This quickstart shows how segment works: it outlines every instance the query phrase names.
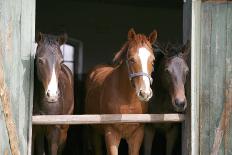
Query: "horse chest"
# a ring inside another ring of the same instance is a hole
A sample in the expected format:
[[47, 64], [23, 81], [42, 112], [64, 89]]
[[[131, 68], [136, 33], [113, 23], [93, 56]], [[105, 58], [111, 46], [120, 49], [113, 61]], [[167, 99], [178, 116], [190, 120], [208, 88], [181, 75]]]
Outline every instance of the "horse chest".
[[120, 113], [125, 113], [129, 114], [138, 113], [142, 113], [142, 111], [141, 106], [131, 105], [121, 105], [119, 109], [120, 109]]
[[144, 113], [145, 109], [145, 104], [141, 103], [137, 101], [136, 103], [136, 101], [131, 103], [126, 101], [124, 101], [120, 99], [114, 99], [116, 100], [111, 100], [107, 102], [104, 102], [108, 104], [102, 104], [102, 109], [103, 113], [107, 111], [109, 114], [109, 112], [111, 113], [128, 114], [133, 114], [138, 113], [136, 114]]

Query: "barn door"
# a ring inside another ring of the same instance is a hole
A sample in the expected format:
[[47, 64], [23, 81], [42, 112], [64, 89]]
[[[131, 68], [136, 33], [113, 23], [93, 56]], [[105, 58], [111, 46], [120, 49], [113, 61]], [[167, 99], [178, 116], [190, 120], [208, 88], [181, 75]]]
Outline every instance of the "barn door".
[[31, 115], [32, 93], [31, 89], [32, 83], [32, 68], [33, 56], [31, 55], [33, 47], [34, 36], [35, 16], [35, 0], [0, 0], [0, 154], [3, 155], [17, 154], [26, 155], [28, 146], [29, 134], [29, 128], [31, 120]]
[[200, 118], [199, 122], [200, 128], [200, 143], [199, 147], [201, 155], [207, 155], [211, 153], [211, 155], [221, 154], [226, 155], [232, 154], [232, 107], [232, 1], [214, 1], [206, 1], [202, 3], [201, 8], [201, 33], [200, 37], [201, 41], [201, 47], [200, 51], [201, 54], [199, 58], [200, 62], [200, 76], [199, 91], [200, 95], [199, 100], [199, 110]]

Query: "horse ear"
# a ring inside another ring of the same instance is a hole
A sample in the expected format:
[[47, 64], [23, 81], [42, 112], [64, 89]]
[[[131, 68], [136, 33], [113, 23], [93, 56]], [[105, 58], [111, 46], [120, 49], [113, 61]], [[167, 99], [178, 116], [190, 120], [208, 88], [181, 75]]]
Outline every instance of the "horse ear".
[[155, 41], [154, 45], [153, 43], [153, 47], [155, 54], [156, 55], [157, 55], [161, 54], [165, 56], [166, 54], [167, 56], [167, 51], [166, 53], [165, 49], [162, 44], [157, 41]]
[[132, 40], [134, 38], [136, 34], [133, 28], [131, 28], [128, 32], [128, 40]]
[[68, 35], [65, 33], [62, 34], [57, 37], [57, 40], [59, 44], [60, 45], [64, 44], [67, 40], [68, 39]]
[[187, 40], [187, 41], [183, 47], [182, 48], [182, 55], [185, 57], [187, 57], [191, 50], [191, 44], [189, 40]]
[[163, 55], [168, 56], [170, 48], [171, 48], [171, 44], [172, 43], [168, 42], [165, 47], [163, 51], [164, 51], [165, 54]]
[[36, 35], [35, 40], [37, 44], [38, 44], [44, 40], [44, 34], [40, 32], [36, 33]]
[[156, 40], [157, 38], [157, 31], [155, 29], [149, 36], [149, 40], [152, 45]]

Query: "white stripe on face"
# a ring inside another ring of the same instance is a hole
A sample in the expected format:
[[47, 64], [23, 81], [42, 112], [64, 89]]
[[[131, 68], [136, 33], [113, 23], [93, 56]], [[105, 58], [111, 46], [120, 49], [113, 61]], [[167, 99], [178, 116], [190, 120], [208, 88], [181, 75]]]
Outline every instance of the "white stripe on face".
[[[139, 47], [139, 51], [138, 55], [140, 59], [142, 67], [142, 72], [149, 74], [148, 73], [148, 68], [147, 63], [148, 65], [148, 59], [150, 55], [150, 53], [147, 48], [143, 47], [141, 47], [140, 49]], [[147, 93], [151, 92], [150, 91], [150, 81], [148, 77], [147, 76], [143, 76], [143, 80], [145, 85], [145, 90], [143, 90]]]
[[49, 92], [49, 95], [52, 97], [57, 96], [58, 88], [58, 84], [57, 77], [55, 71], [55, 67], [53, 64], [53, 67], [51, 79], [49, 82], [48, 87], [46, 93]]

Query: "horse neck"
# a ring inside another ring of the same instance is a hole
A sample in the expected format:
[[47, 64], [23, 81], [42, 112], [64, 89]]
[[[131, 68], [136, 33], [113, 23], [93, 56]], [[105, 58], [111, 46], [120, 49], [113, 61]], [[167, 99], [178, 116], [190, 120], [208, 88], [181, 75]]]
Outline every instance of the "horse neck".
[[124, 98], [127, 98], [129, 100], [133, 99], [135, 95], [136, 95], [135, 90], [132, 86], [130, 81], [129, 78], [128, 68], [125, 62], [124, 62], [115, 70], [116, 72], [114, 73], [119, 74], [115, 77], [118, 77], [117, 84], [118, 84], [118, 88], [120, 92], [120, 94], [124, 96]]

